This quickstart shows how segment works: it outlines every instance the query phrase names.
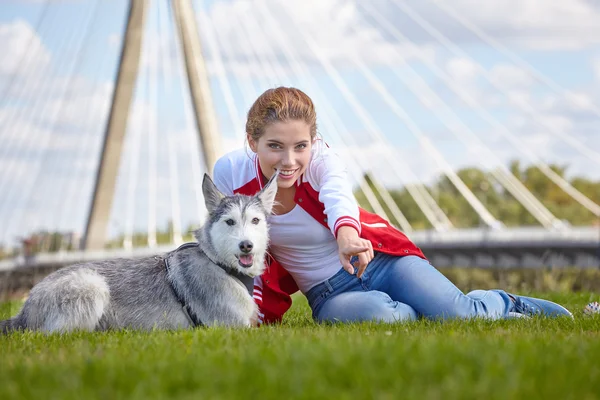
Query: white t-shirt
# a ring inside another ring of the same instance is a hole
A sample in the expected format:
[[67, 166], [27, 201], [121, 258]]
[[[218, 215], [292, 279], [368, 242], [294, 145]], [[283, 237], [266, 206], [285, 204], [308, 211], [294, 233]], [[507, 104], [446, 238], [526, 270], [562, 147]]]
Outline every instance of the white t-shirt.
[[269, 217], [270, 252], [281, 265], [291, 274], [301, 291], [305, 293], [314, 286], [330, 278], [342, 268], [339, 258], [337, 242], [330, 230], [319, 223], [304, 210], [297, 205], [289, 212], [282, 215], [273, 215]]

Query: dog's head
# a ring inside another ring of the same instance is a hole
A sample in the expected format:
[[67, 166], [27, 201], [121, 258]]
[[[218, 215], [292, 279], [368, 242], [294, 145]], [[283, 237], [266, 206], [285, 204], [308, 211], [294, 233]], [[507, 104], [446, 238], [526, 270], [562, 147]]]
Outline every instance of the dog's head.
[[205, 174], [203, 181], [203, 191], [206, 207], [209, 213], [205, 225], [198, 231], [196, 236], [200, 244], [213, 260], [249, 276], [258, 276], [264, 272], [264, 262], [269, 240], [267, 218], [271, 214], [277, 191], [277, 175], [276, 173], [260, 192], [253, 196], [238, 195], [230, 196], [225, 196], [218, 190], [209, 176]]

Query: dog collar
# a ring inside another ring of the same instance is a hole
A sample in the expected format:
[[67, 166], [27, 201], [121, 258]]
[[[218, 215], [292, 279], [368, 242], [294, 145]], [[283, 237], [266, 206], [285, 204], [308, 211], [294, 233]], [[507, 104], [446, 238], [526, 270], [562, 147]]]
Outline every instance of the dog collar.
[[251, 297], [253, 297], [254, 283], [254, 278], [251, 277], [245, 274], [241, 274], [240, 272], [233, 270], [232, 272], [231, 268], [217, 264], [226, 271], [229, 275], [235, 279], [247, 290]]
[[[247, 290], [251, 297], [253, 297], [254, 283], [254, 278], [242, 273], [228, 266], [218, 262], [214, 261], [209, 255], [204, 252], [207, 258], [214, 264], [218, 266], [234, 279]], [[197, 246], [199, 244], [191, 243]]]
[[[254, 278], [240, 272], [224, 264], [215, 261], [207, 254], [203, 251], [204, 255], [214, 264], [218, 266], [222, 269], [229, 275], [232, 277], [247, 290], [251, 297], [253, 296], [254, 284]], [[185, 243], [178, 247], [175, 251], [178, 251], [183, 249], [195, 247], [199, 247], [199, 244], [194, 242], [188, 242], [190, 243]]]

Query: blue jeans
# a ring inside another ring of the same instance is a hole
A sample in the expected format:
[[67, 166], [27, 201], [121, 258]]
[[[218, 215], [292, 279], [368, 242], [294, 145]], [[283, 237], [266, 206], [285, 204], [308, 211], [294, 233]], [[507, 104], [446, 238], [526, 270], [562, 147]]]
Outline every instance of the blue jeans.
[[427, 261], [416, 256], [408, 256], [398, 257], [376, 252], [374, 259], [370, 262], [361, 278], [351, 275], [342, 269], [329, 279], [311, 288], [306, 295], [316, 321], [346, 322], [375, 320], [385, 322], [413, 320], [421, 316], [432, 319], [464, 318], [481, 317], [496, 319], [508, 317], [512, 303], [509, 297], [504, 291], [498, 290], [489, 291], [477, 290], [466, 295]]

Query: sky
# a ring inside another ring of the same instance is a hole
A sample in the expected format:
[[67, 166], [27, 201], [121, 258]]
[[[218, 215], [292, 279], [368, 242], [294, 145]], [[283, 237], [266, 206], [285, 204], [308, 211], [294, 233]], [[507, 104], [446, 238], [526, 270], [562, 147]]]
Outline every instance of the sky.
[[[310, 0], [299, 1], [193, 0], [223, 152], [243, 146], [245, 112], [260, 93], [273, 86], [298, 86], [316, 102], [320, 135], [346, 159], [352, 180], [368, 169], [390, 188], [416, 182], [429, 183], [442, 172], [468, 166], [490, 169], [505, 166], [515, 158], [524, 164], [551, 163], [568, 166], [567, 175], [600, 179], [600, 104], [600, 2], [596, 0], [455, 0], [451, 2], [404, 0]], [[39, 229], [82, 232], [85, 224], [123, 38], [128, 2], [113, 0], [0, 0], [0, 219], [4, 227], [0, 243], [10, 243], [20, 235]], [[199, 187], [205, 168], [193, 122], [180, 49], [167, 0], [150, 0], [139, 73], [109, 225], [109, 236], [164, 227], [170, 220], [183, 230], [200, 222], [205, 214]]]

